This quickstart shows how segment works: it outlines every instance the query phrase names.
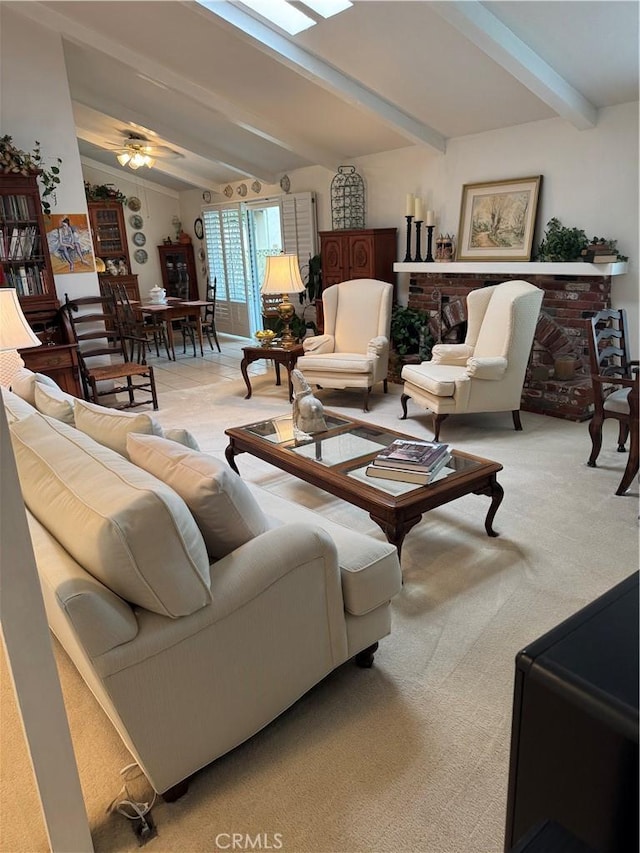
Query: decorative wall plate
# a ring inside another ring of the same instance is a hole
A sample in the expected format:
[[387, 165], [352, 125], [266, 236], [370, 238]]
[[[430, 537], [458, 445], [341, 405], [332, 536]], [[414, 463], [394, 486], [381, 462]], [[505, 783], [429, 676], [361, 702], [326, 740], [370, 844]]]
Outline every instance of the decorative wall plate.
[[204, 202], [206, 203], [210, 203], [211, 201], [212, 196], [211, 192], [207, 190], [202, 193], [202, 197]]
[[200, 248], [198, 252], [198, 254], [199, 260], [204, 261], [206, 257], [205, 249], [201, 248]]
[[196, 236], [200, 240], [202, 240], [204, 236], [204, 231], [203, 222], [202, 218], [198, 217], [194, 222], [194, 232]]
[[142, 249], [136, 249], [134, 253], [134, 258], [138, 263], [142, 264], [146, 263], [148, 259], [148, 255], [146, 250]]
[[144, 233], [140, 232], [135, 232], [132, 239], [134, 244], [137, 246], [144, 246], [146, 242], [146, 237]]
[[141, 209], [141, 203], [140, 199], [134, 196], [128, 199], [127, 205], [130, 210], [137, 212]]
[[260, 182], [256, 180], [251, 184], [251, 188], [253, 192], [257, 194], [261, 191], [262, 186]]
[[242, 197], [244, 198], [247, 194], [247, 188], [246, 184], [240, 184], [237, 189], [237, 193]]
[[233, 189], [231, 185], [227, 185], [224, 190], [224, 194], [227, 198], [231, 198], [233, 195]]
[[132, 214], [129, 218], [129, 222], [132, 228], [138, 230], [143, 227], [143, 218], [138, 214]]
[[280, 180], [280, 186], [284, 193], [288, 193], [290, 190], [290, 180], [289, 176], [285, 174]]

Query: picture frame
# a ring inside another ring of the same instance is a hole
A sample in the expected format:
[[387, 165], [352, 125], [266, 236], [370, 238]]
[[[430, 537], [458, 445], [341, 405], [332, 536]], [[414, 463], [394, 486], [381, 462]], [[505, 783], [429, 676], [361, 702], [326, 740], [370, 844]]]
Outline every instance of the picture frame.
[[463, 184], [456, 261], [530, 261], [535, 227], [542, 175], [529, 177], [469, 184]]
[[202, 217], [198, 217], [194, 222], [194, 232], [197, 238], [201, 241], [204, 237], [204, 229]]

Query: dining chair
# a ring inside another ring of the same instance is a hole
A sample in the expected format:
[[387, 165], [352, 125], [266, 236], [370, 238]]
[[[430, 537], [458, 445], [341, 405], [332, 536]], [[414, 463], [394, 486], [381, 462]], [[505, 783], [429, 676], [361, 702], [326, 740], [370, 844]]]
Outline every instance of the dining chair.
[[141, 357], [141, 364], [129, 359], [129, 352], [116, 315], [115, 300], [110, 296], [93, 296], [71, 299], [65, 294], [64, 314], [77, 347], [79, 370], [85, 400], [99, 404], [102, 398], [122, 393], [127, 393], [128, 402], [119, 402], [112, 408], [127, 409], [151, 402], [155, 411], [158, 405], [153, 367], [146, 364], [144, 348]]
[[170, 360], [171, 355], [166, 328], [166, 321], [155, 315], [139, 317], [131, 304], [126, 288], [123, 284], [113, 282], [107, 285], [114, 301], [116, 314], [122, 331], [122, 335], [129, 345], [129, 360], [134, 361], [134, 355], [139, 364], [147, 351], [151, 352], [151, 344], [153, 343], [157, 358], [160, 354], [160, 346], [163, 345]]
[[[219, 353], [222, 351], [218, 340], [215, 322], [216, 295], [217, 289], [217, 278], [214, 277], [213, 285], [207, 284], [206, 301], [212, 304], [205, 305], [204, 315], [201, 322], [202, 326], [202, 331], [207, 337], [212, 352], [214, 339]], [[180, 323], [180, 328], [183, 338], [183, 353], [186, 353], [186, 343], [188, 337], [194, 349], [194, 357], [196, 352], [196, 335], [198, 331], [197, 321], [191, 318], [184, 318]], [[201, 346], [201, 355], [204, 354]]]
[[617, 452], [626, 452], [625, 442], [630, 438], [629, 453], [625, 471], [615, 494], [623, 495], [629, 487], [639, 468], [638, 430], [639, 386], [638, 361], [632, 361], [629, 356], [629, 338], [625, 309], [605, 309], [595, 314], [587, 322], [590, 369], [593, 394], [594, 413], [589, 425], [592, 449], [587, 463], [588, 467], [597, 467], [596, 462], [602, 446], [602, 432], [604, 420], [611, 419], [619, 421]]

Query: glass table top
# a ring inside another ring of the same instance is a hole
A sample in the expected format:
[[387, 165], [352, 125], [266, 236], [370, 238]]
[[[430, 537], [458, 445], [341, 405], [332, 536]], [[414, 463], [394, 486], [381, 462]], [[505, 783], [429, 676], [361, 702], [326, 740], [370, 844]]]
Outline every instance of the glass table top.
[[339, 470], [343, 475], [386, 493], [399, 496], [414, 490], [427, 488], [452, 475], [477, 469], [482, 464], [481, 460], [455, 454], [427, 486], [414, 483], [370, 477], [366, 473], [366, 469], [378, 452], [401, 435], [378, 426], [365, 424], [325, 412], [325, 419], [328, 429], [305, 440], [295, 440], [293, 433], [293, 420], [290, 414], [241, 427], [241, 431], [249, 433], [270, 444], [277, 445], [279, 449], [326, 467]]

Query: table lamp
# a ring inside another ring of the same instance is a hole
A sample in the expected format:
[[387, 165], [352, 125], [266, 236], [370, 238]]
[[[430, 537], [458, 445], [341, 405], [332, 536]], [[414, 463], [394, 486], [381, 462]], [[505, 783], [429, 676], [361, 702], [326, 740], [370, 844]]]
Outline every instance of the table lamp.
[[305, 288], [301, 279], [298, 258], [296, 254], [281, 254], [266, 257], [266, 265], [263, 283], [261, 289], [261, 294], [280, 295], [282, 299], [276, 310], [284, 325], [284, 330], [281, 337], [281, 344], [283, 348], [288, 349], [296, 345], [296, 340], [290, 330], [290, 324], [295, 312], [294, 306], [288, 298], [288, 294], [304, 292]]
[[11, 287], [0, 287], [0, 385], [8, 387], [14, 375], [18, 369], [24, 366], [24, 362], [17, 351], [18, 349], [40, 345], [40, 341], [30, 327], [24, 315], [15, 289]]

